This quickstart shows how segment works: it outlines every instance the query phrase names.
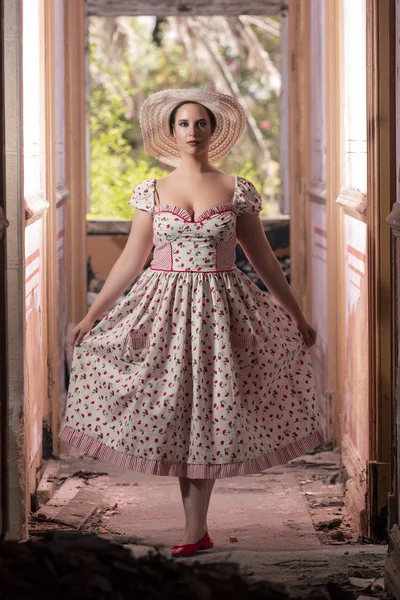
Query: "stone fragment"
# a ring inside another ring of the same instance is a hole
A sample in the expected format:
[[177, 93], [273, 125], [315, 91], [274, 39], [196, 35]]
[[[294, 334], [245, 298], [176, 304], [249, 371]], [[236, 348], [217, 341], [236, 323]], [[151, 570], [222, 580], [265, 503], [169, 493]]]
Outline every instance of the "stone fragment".
[[332, 531], [330, 534], [331, 539], [338, 541], [346, 540], [345, 539], [345, 537], [343, 531], [339, 530], [335, 531]]

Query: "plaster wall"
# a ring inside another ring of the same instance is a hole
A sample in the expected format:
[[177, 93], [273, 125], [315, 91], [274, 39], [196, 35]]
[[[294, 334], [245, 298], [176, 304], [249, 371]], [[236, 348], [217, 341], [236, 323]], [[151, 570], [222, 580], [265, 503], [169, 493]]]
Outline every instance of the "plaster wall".
[[56, 166], [56, 184], [58, 189], [65, 187], [65, 88], [64, 90], [65, 80], [64, 49], [64, 4], [63, 0], [54, 0], [54, 55], [55, 71], [54, 75], [55, 79], [55, 144]]
[[326, 398], [327, 386], [327, 377], [328, 359], [327, 355], [328, 341], [328, 331], [327, 327], [328, 321], [328, 272], [327, 221], [325, 204], [314, 202], [311, 205], [311, 256], [312, 300], [313, 326], [317, 332], [316, 343], [312, 352], [313, 364], [317, 393], [321, 414], [325, 427], [330, 416]]
[[368, 336], [367, 275], [366, 254], [367, 228], [366, 224], [348, 215], [344, 215], [344, 283], [345, 307], [344, 329], [345, 345], [344, 349], [343, 372], [344, 377], [343, 384], [344, 432], [348, 435], [364, 462], [369, 459], [368, 433], [369, 429], [368, 380]]
[[325, 0], [319, 0], [313, 7], [310, 16], [310, 44], [311, 48], [310, 57], [311, 66], [310, 77], [311, 90], [310, 99], [310, 105], [311, 117], [310, 121], [311, 135], [311, 154], [310, 177], [313, 186], [319, 183], [326, 187], [326, 105], [325, 58], [326, 53], [325, 48], [325, 21], [326, 19]]
[[328, 330], [328, 258], [327, 235], [326, 186], [326, 103], [325, 58], [325, 0], [320, 0], [310, 13], [310, 174], [309, 197], [309, 219], [310, 237], [309, 258], [310, 262], [309, 279], [309, 294], [311, 298], [312, 322], [317, 332], [316, 344], [313, 350], [313, 363], [317, 392], [321, 415], [326, 432], [329, 432], [328, 422], [330, 418], [327, 393], [327, 379], [328, 361], [327, 352]]
[[55, 163], [56, 195], [56, 223], [57, 299], [57, 326], [58, 378], [58, 385], [60, 409], [58, 413], [62, 413], [65, 403], [66, 387], [64, 363], [65, 341], [67, 313], [66, 266], [66, 206], [69, 196], [69, 192], [66, 186], [65, 157], [65, 80], [64, 47], [64, 0], [54, 0], [54, 37], [55, 93], [54, 97], [55, 107]]
[[[359, 508], [364, 506], [367, 487], [366, 465], [370, 458], [369, 451], [370, 420], [369, 409], [369, 326], [367, 248], [367, 216], [361, 205], [367, 198], [367, 128], [366, 115], [367, 105], [366, 64], [367, 56], [366, 33], [367, 16], [365, 0], [343, 0], [343, 92], [344, 108], [342, 132], [343, 142], [340, 159], [343, 166], [341, 190], [337, 200], [337, 215], [338, 229], [337, 242], [339, 261], [339, 300], [340, 324], [339, 381], [341, 396], [341, 428], [343, 461], [350, 477], [347, 487], [357, 493]], [[364, 517], [360, 517], [360, 530], [362, 530]]]
[[[28, 492], [34, 494], [36, 487], [38, 470], [41, 464], [43, 415], [47, 408], [47, 372], [46, 367], [44, 298], [45, 294], [45, 258], [44, 245], [45, 227], [44, 223], [45, 211], [36, 220], [27, 226], [25, 230], [25, 367], [25, 436], [27, 455]], [[40, 0], [23, 0], [22, 6], [23, 10], [22, 19], [23, 26], [22, 39], [23, 74], [22, 92], [23, 98], [23, 110], [24, 198], [34, 214], [45, 199], [45, 169], [43, 138], [43, 90], [41, 78], [42, 63], [41, 46]]]

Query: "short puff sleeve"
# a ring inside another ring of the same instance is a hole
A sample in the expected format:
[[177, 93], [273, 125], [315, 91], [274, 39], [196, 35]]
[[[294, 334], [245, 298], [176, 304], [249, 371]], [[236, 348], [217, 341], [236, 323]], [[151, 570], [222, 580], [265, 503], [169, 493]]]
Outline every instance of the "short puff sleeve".
[[139, 184], [135, 188], [130, 199], [127, 203], [152, 214], [154, 213], [155, 199], [154, 201], [155, 191], [155, 179], [149, 179], [143, 181]]
[[238, 177], [237, 184], [237, 188], [235, 198], [235, 205], [237, 209], [237, 214], [251, 214], [258, 215], [262, 208], [262, 198], [252, 182], [242, 177]]

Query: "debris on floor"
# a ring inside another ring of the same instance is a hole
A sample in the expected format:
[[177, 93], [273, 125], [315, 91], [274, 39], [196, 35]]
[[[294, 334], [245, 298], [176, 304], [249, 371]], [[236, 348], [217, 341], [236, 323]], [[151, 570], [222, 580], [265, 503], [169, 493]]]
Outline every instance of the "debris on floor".
[[317, 450], [291, 461], [292, 468], [296, 468], [299, 474], [298, 481], [302, 493], [308, 505], [309, 512], [319, 539], [322, 544], [335, 545], [343, 545], [363, 543], [368, 543], [368, 540], [359, 538], [355, 525], [346, 510], [344, 504], [345, 485], [343, 481], [343, 474], [341, 470], [339, 449], [327, 447]]
[[136, 558], [124, 547], [93, 535], [82, 535], [58, 536], [53, 534], [36, 541], [29, 541], [25, 543], [3, 542], [0, 546], [0, 585], [2, 600], [24, 600], [28, 598], [44, 600], [71, 600], [122, 600], [135, 598], [135, 600], [168, 600], [172, 598], [176, 600], [249, 600], [253, 599], [284, 600], [304, 597], [314, 600], [351, 600], [353, 596], [333, 583], [304, 596], [290, 596], [283, 584], [265, 581], [253, 582], [240, 572], [239, 566], [234, 563], [201, 564], [197, 562], [189, 563], [168, 559], [157, 552]]
[[89, 487], [87, 484], [89, 480], [105, 474], [95, 473], [84, 471], [73, 472], [69, 477], [59, 477], [59, 486], [48, 503], [42, 506], [30, 516], [29, 534], [32, 536], [39, 536], [54, 530], [65, 532], [72, 532], [81, 529], [101, 506], [101, 497], [95, 489]]
[[[344, 504], [344, 490], [337, 451], [326, 448], [264, 471], [243, 477], [218, 480], [211, 500], [209, 524], [215, 546], [209, 551], [183, 560], [187, 565], [196, 562], [206, 566], [215, 563], [238, 563], [241, 573], [254, 583], [266, 581], [284, 585], [291, 597], [305, 597], [312, 589], [318, 594], [330, 584], [335, 584], [356, 600], [388, 600], [388, 591], [381, 588], [387, 551], [385, 545], [361, 543]], [[153, 476], [132, 472], [77, 453], [62, 459], [58, 486], [51, 501], [31, 516], [30, 535], [37, 540], [49, 531], [66, 533], [94, 534], [108, 542], [115, 542], [139, 559], [156, 550], [166, 559], [170, 558], [170, 546], [179, 541], [182, 533], [183, 515], [177, 478]], [[363, 587], [355, 585], [356, 579], [364, 581]], [[331, 593], [333, 599], [342, 597]]]
[[109, 474], [106, 472], [93, 472], [82, 470], [78, 470], [80, 471], [77, 471], [68, 477], [72, 477], [82, 479], [86, 481], [103, 476], [107, 476]]

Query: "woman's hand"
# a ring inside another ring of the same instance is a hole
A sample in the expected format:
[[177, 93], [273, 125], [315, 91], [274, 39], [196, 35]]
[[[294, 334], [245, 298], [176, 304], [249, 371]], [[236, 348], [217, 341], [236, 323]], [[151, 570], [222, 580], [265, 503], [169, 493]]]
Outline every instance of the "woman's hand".
[[74, 346], [79, 346], [81, 341], [88, 332], [93, 328], [94, 320], [86, 315], [82, 321], [76, 325], [72, 332], [72, 342]]
[[316, 332], [308, 323], [305, 319], [301, 319], [300, 321], [296, 322], [296, 325], [298, 329], [302, 335], [305, 343], [310, 347], [314, 345], [315, 344], [316, 336]]

